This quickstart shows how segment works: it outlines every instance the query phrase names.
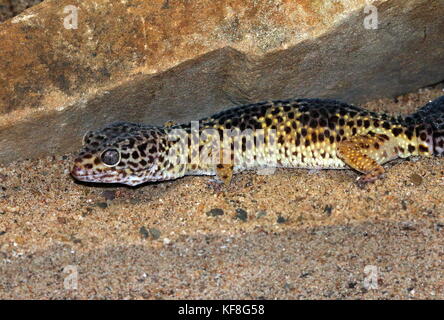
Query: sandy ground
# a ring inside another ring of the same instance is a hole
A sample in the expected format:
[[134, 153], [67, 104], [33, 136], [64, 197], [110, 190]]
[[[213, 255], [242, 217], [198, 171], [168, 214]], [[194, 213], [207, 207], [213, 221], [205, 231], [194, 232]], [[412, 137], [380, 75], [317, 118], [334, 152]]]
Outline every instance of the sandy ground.
[[[76, 183], [68, 174], [73, 154], [15, 163], [0, 167], [0, 299], [32, 298], [37, 299], [101, 299], [105, 298], [152, 299], [208, 298], [213, 299], [296, 299], [317, 298], [381, 299], [444, 298], [444, 159], [432, 158], [393, 162], [385, 166], [388, 171], [386, 178], [362, 189], [355, 185], [356, 173], [350, 170], [279, 170], [273, 175], [264, 176], [249, 172], [237, 175], [229, 188], [218, 193], [208, 185], [209, 177], [188, 177], [174, 181], [129, 188], [117, 185], [91, 185]], [[393, 99], [374, 101], [365, 106], [371, 109], [407, 113], [444, 93], [441, 86]]]

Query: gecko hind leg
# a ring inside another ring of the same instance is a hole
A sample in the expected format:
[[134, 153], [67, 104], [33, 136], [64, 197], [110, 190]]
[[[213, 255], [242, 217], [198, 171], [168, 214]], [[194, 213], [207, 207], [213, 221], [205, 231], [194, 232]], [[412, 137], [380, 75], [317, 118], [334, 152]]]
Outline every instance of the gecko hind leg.
[[355, 136], [348, 140], [345, 140], [338, 143], [337, 150], [338, 157], [342, 159], [348, 166], [364, 174], [364, 175], [358, 178], [358, 185], [361, 187], [367, 183], [372, 182], [382, 177], [385, 171], [381, 164], [375, 159], [379, 152], [384, 162], [396, 157], [396, 154], [388, 152], [390, 149], [390, 145], [388, 145], [388, 137], [380, 135], [370, 136], [372, 135], [367, 135], [363, 136]]

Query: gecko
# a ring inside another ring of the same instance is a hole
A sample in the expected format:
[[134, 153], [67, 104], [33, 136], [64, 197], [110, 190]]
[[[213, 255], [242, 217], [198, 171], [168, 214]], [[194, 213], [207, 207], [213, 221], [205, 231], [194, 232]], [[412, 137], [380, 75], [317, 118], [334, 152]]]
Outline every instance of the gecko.
[[361, 173], [357, 180], [361, 186], [383, 177], [385, 170], [382, 165], [394, 159], [415, 156], [444, 156], [444, 96], [430, 102], [412, 114], [395, 116], [384, 113], [372, 112], [360, 107], [334, 100], [309, 98], [268, 101], [233, 107], [203, 119], [182, 124], [169, 123], [162, 126], [157, 126], [128, 122], [114, 122], [98, 130], [86, 132], [83, 138], [83, 146], [72, 166], [71, 175], [79, 181], [103, 183], [118, 183], [133, 186], [143, 183], [176, 179], [188, 175], [213, 175], [220, 182], [228, 185], [235, 173], [263, 168], [351, 169]]

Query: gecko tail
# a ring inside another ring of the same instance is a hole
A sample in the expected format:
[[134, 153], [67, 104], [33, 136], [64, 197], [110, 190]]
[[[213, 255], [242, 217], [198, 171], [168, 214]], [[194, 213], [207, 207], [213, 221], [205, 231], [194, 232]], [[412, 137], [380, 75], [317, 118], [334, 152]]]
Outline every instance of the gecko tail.
[[410, 116], [408, 118], [412, 119], [421, 127], [425, 128], [428, 137], [432, 145], [433, 151], [434, 156], [444, 156], [444, 96], [442, 96], [428, 103], [422, 107]]

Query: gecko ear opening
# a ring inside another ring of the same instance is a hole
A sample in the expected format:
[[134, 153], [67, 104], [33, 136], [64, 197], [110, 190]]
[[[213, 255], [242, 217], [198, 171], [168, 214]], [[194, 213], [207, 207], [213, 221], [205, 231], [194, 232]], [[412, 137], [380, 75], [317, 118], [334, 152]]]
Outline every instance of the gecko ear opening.
[[82, 144], [85, 145], [89, 143], [90, 142], [89, 139], [91, 138], [93, 131], [87, 131], [84, 135], [82, 139]]

